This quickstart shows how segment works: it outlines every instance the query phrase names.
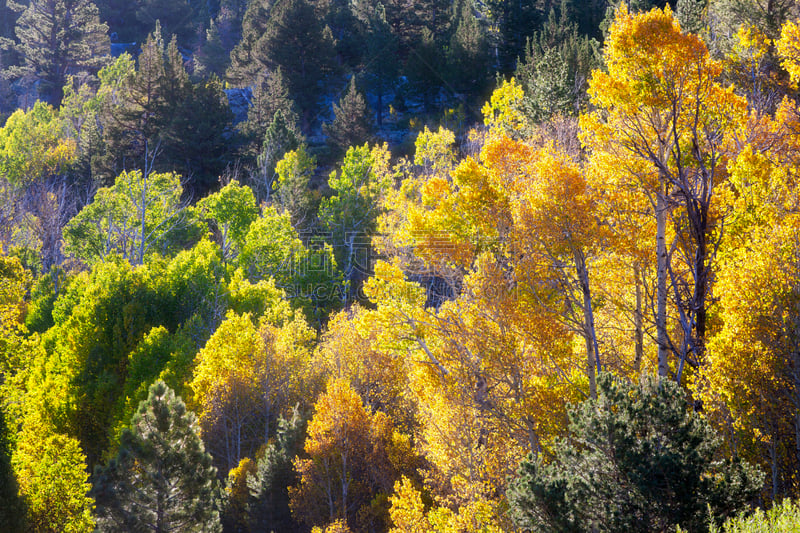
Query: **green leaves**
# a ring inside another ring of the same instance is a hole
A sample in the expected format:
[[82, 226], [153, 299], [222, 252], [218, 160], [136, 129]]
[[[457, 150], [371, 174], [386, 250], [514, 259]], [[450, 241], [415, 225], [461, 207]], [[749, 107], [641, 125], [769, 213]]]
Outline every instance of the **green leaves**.
[[182, 230], [190, 228], [191, 210], [185, 210], [181, 200], [182, 188], [179, 177], [173, 173], [160, 174], [156, 173], [144, 174], [138, 170], [120, 173], [113, 187], [99, 189], [93, 202], [84, 207], [67, 225], [64, 230], [65, 251], [90, 264], [104, 259], [114, 251], [133, 263], [142, 263], [146, 255], [156, 251], [167, 252], [173, 242], [170, 237], [178, 237]]
[[[249, 187], [241, 186], [236, 181], [232, 181], [219, 191], [210, 195], [198, 202], [197, 206], [202, 216], [208, 217], [213, 223], [212, 229], [217, 233], [224, 256], [229, 257], [242, 248], [246, 234], [251, 224], [258, 216], [258, 211], [253, 193]], [[236, 250], [231, 246], [236, 245]]]
[[75, 141], [68, 136], [68, 122], [60, 118], [58, 112], [48, 104], [38, 101], [28, 112], [18, 109], [8, 119], [4, 127], [0, 129], [0, 174], [13, 185], [22, 186], [64, 171], [74, 162], [76, 149]]

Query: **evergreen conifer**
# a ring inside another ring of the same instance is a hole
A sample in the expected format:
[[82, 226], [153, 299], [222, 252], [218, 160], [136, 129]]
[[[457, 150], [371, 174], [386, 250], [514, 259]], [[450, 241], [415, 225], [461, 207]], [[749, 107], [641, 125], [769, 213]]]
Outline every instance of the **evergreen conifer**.
[[130, 429], [123, 430], [118, 455], [104, 468], [98, 469], [94, 491], [98, 506], [98, 524], [100, 531], [151, 531], [158, 533], [192, 531], [221, 531], [219, 512], [219, 484], [211, 457], [204, 449], [194, 414], [187, 410], [183, 401], [161, 380], [150, 386], [148, 399], [140, 404], [137, 413], [132, 417]]

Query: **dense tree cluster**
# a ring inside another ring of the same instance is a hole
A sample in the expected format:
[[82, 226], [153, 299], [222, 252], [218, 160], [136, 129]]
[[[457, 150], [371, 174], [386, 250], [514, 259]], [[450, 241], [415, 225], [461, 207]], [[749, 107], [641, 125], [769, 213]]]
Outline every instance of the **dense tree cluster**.
[[794, 2], [746, 0], [596, 2], [581, 0], [470, 1], [173, 0], [0, 0], [0, 527], [13, 531], [180, 531], [358, 533], [549, 531], [720, 531], [792, 530], [800, 496], [800, 120], [800, 12]]

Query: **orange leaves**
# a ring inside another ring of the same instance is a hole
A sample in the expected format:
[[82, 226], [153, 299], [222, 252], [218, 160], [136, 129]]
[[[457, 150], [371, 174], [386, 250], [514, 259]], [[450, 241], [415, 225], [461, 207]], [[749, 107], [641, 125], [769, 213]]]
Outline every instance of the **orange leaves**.
[[596, 219], [597, 214], [596, 201], [581, 169], [564, 154], [560, 152], [552, 145], [548, 145], [536, 152], [533, 171], [522, 184], [518, 184], [518, 194], [514, 197], [513, 207], [516, 235], [524, 239], [535, 235], [542, 241], [556, 248], [564, 248], [569, 252], [571, 248], [590, 244], [590, 240], [600, 238], [601, 228]]

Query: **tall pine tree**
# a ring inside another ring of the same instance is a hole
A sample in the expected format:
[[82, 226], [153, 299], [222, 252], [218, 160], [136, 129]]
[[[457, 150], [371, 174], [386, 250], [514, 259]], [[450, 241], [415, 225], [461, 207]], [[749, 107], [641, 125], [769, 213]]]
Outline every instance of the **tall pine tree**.
[[131, 427], [122, 433], [118, 455], [104, 468], [97, 470], [94, 490], [98, 506], [98, 525], [100, 531], [136, 531], [145, 530], [159, 533], [193, 531], [221, 531], [219, 512], [219, 484], [211, 457], [204, 449], [194, 414], [187, 410], [183, 401], [161, 380], [150, 386], [148, 399], [142, 402], [131, 420]]
[[55, 107], [59, 106], [63, 95], [62, 91], [67, 75], [85, 71], [97, 71], [108, 59], [110, 52], [110, 43], [107, 35], [108, 27], [100, 22], [97, 7], [89, 0], [31, 0], [30, 4], [17, 21], [15, 32], [18, 40], [14, 47], [24, 60], [23, 65], [8, 68], [8, 75], [15, 77], [29, 76], [40, 82], [39, 91], [40, 96]]
[[299, 480], [292, 461], [302, 449], [305, 435], [306, 423], [295, 408], [291, 419], [280, 418], [276, 439], [266, 447], [263, 457], [258, 460], [255, 475], [247, 475], [247, 481], [249, 496], [247, 508], [252, 532], [287, 531], [296, 531], [300, 529], [298, 524], [293, 520], [289, 506], [289, 498], [288, 487], [296, 484]]
[[323, 125], [323, 130], [327, 136], [329, 145], [336, 156], [342, 156], [349, 147], [360, 145], [370, 140], [371, 134], [371, 115], [363, 95], [357, 90], [354, 77], [349, 82], [347, 91], [337, 103], [333, 106], [335, 117], [331, 123]]

